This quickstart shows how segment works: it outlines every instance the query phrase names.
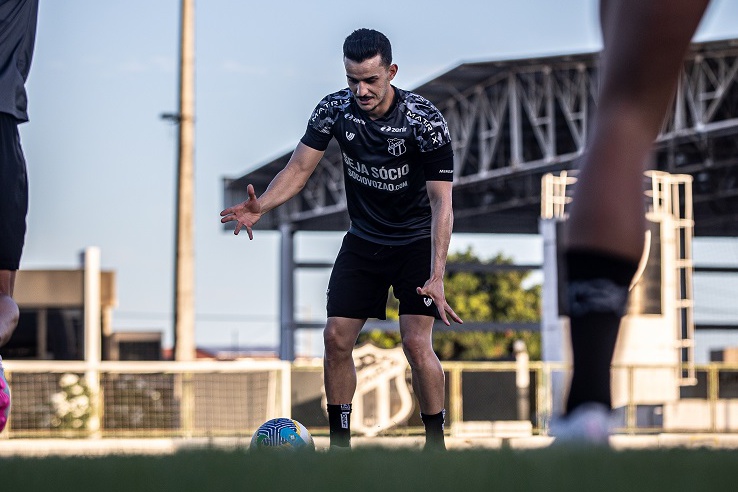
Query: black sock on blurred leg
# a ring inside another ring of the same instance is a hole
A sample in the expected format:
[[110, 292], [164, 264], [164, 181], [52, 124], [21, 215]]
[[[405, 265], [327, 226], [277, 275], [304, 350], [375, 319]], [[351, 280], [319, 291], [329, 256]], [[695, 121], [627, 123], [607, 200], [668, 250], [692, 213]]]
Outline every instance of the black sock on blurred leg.
[[583, 403], [594, 402], [603, 404], [611, 409], [611, 365], [621, 319], [625, 312], [630, 285], [639, 263], [624, 258], [597, 251], [585, 250], [571, 250], [566, 253], [566, 269], [567, 273], [566, 298], [570, 326], [573, 361], [573, 371], [566, 409], [567, 414]]

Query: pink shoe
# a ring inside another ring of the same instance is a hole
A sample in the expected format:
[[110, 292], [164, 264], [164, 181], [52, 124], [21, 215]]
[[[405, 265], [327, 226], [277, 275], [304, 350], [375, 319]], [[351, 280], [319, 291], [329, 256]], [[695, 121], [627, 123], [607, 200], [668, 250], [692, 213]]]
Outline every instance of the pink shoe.
[[3, 369], [0, 363], [0, 433], [5, 429], [10, 412], [11, 403], [10, 390], [8, 384], [5, 378]]

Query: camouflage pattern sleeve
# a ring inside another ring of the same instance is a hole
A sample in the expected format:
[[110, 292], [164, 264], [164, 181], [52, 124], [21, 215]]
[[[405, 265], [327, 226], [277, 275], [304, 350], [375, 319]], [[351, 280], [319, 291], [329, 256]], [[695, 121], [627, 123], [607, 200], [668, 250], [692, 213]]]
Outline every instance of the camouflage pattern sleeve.
[[428, 152], [439, 148], [451, 142], [451, 138], [446, 120], [438, 109], [429, 101], [423, 97], [416, 94], [409, 94], [405, 102], [406, 106], [406, 115], [413, 126], [415, 139], [421, 152]]
[[302, 139], [302, 143], [318, 150], [325, 150], [332, 136], [333, 127], [342, 110], [350, 103], [350, 93], [347, 88], [344, 90], [331, 94], [322, 99], [315, 108], [309, 119], [306, 132]]
[[344, 90], [328, 95], [317, 105], [310, 118], [309, 124], [315, 129], [323, 133], [330, 134], [335, 121], [350, 103], [351, 97], [349, 89]]

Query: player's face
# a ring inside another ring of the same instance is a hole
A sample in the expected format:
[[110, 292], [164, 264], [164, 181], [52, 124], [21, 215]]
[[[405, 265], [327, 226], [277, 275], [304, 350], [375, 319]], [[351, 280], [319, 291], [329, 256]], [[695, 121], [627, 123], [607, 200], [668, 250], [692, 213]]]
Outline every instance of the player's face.
[[359, 63], [344, 57], [344, 63], [349, 87], [361, 109], [368, 113], [371, 117], [378, 118], [384, 115], [390, 108], [393, 100], [394, 92], [391, 87], [391, 82], [397, 72], [397, 65], [393, 64], [385, 67], [379, 54], [374, 57]]

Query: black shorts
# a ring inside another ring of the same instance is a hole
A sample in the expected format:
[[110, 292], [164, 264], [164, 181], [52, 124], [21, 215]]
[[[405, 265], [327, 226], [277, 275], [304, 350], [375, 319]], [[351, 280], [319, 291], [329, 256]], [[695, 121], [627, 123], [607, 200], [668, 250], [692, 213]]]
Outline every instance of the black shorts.
[[399, 314], [417, 314], [439, 318], [438, 309], [429, 297], [418, 295], [415, 288], [423, 286], [430, 276], [431, 254], [431, 238], [426, 238], [415, 241], [407, 245], [395, 246], [382, 245], [362, 239], [348, 232], [344, 238], [330, 277], [327, 294], [327, 316], [353, 318], [359, 319], [368, 318], [386, 319], [386, 307], [390, 285], [399, 303]]
[[26, 229], [26, 218], [28, 207], [28, 186], [25, 161], [21, 147], [19, 134], [17, 129], [18, 121], [11, 115], [4, 113], [0, 113], [0, 270], [17, 270], [19, 267]]

